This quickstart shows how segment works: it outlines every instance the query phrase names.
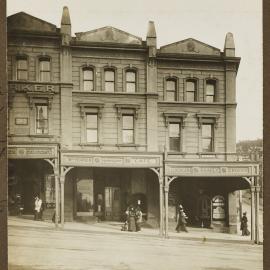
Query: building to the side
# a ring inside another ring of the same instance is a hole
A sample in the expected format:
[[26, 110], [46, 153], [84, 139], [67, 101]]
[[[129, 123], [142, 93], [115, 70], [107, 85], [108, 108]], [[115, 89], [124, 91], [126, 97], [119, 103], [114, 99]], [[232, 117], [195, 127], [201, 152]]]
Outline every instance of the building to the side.
[[259, 173], [258, 164], [240, 160], [236, 153], [236, 76], [241, 58], [235, 56], [234, 35], [227, 33], [223, 51], [192, 38], [180, 41], [157, 48], [157, 38], [154, 22], [149, 22], [146, 40], [110, 26], [71, 35], [71, 22], [68, 9], [64, 7], [60, 29], [50, 23], [21, 12], [8, 17], [8, 71], [9, 103], [9, 200], [12, 205], [15, 194], [21, 194], [25, 214], [33, 213], [34, 195], [40, 195], [45, 205], [44, 218], [50, 219], [55, 211], [61, 222], [77, 220], [88, 221], [97, 219], [119, 221], [125, 219], [125, 211], [128, 205], [140, 203], [145, 221], [149, 226], [159, 227], [161, 234], [168, 234], [168, 228], [175, 225], [176, 206], [182, 203], [189, 218], [189, 226], [210, 227], [220, 231], [237, 232], [238, 206], [238, 190], [252, 188], [252, 236], [254, 240], [258, 235], [257, 205], [259, 188], [256, 180]]

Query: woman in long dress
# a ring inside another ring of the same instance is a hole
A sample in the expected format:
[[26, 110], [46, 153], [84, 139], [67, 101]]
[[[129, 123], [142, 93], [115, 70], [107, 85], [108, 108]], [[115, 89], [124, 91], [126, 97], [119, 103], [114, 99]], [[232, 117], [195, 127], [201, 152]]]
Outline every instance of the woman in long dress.
[[136, 231], [136, 223], [135, 210], [133, 206], [130, 206], [128, 212], [128, 231]]

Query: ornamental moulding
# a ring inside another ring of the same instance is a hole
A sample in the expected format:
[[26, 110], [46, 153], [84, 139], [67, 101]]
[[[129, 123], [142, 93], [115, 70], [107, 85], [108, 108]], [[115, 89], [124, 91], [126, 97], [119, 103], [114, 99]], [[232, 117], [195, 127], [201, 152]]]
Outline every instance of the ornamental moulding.
[[135, 119], [138, 119], [138, 113], [140, 106], [139, 104], [115, 104], [115, 106], [117, 110], [117, 115], [118, 119], [121, 119], [123, 112], [123, 110], [133, 110]]
[[101, 119], [102, 117], [102, 110], [104, 106], [104, 103], [80, 103], [77, 105], [79, 105], [81, 112], [81, 118], [85, 118], [86, 113], [95, 112], [93, 111], [94, 109], [96, 113], [97, 112], [99, 118]]
[[178, 119], [178, 123], [179, 122], [183, 125], [181, 125], [184, 129], [185, 125], [185, 122], [186, 118], [188, 115], [188, 113], [185, 112], [181, 113], [164, 113], [165, 121], [165, 125], [167, 128], [170, 122], [176, 122], [174, 121]]
[[201, 128], [203, 123], [213, 123], [215, 128], [219, 127], [218, 126], [218, 119], [220, 118], [220, 114], [211, 114], [201, 113], [197, 113], [196, 116], [197, 116], [199, 128]]

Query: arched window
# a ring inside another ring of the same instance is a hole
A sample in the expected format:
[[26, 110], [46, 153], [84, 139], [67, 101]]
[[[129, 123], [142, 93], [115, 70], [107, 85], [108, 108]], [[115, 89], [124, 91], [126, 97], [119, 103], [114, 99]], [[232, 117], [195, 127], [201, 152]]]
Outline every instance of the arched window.
[[132, 70], [127, 70], [125, 74], [126, 76], [126, 92], [131, 93], [137, 92], [136, 91], [136, 71]]
[[83, 80], [83, 91], [94, 91], [94, 76], [93, 69], [91, 68], [85, 67], [87, 68], [83, 68], [83, 74], [82, 72]]
[[197, 84], [196, 80], [190, 79], [189, 78], [186, 82], [186, 101], [189, 102], [195, 102], [197, 99]]
[[105, 92], [114, 92], [115, 90], [115, 71], [112, 69], [105, 69], [104, 74], [105, 79], [104, 84], [105, 89], [104, 87]]
[[216, 89], [216, 81], [214, 80], [207, 80], [206, 83], [205, 100], [207, 102], [213, 102], [215, 101]]
[[39, 58], [39, 80], [42, 82], [49, 82], [51, 79], [51, 62], [49, 57], [43, 57]]
[[177, 84], [175, 79], [171, 78], [170, 78], [166, 80], [166, 100], [169, 101], [176, 101], [176, 88]]
[[28, 64], [27, 57], [25, 56], [19, 56], [17, 57], [16, 58], [16, 79], [19, 80], [27, 80], [28, 78]]

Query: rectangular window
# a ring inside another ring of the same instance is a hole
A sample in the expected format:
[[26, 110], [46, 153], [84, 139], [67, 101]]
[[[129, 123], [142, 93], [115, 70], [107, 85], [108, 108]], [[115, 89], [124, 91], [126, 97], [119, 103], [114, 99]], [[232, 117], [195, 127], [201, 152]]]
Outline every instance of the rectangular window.
[[28, 78], [28, 66], [27, 59], [19, 59], [21, 58], [17, 59], [17, 68], [16, 66], [17, 70], [17, 80], [27, 80]]
[[115, 84], [115, 72], [112, 70], [109, 70], [105, 71], [105, 91], [108, 92], [114, 92]]
[[193, 81], [187, 81], [186, 84], [186, 101], [189, 102], [194, 102], [196, 99], [196, 83]]
[[134, 116], [132, 115], [123, 115], [122, 118], [123, 123], [122, 134], [123, 138], [122, 136], [123, 143], [134, 143]]
[[86, 91], [92, 91], [94, 90], [93, 75], [93, 71], [90, 69], [84, 69], [83, 72], [83, 90]]
[[50, 60], [48, 59], [40, 59], [39, 65], [40, 77], [40, 81], [43, 82], [49, 82], [51, 78], [50, 65]]
[[35, 105], [36, 115], [36, 134], [48, 134], [48, 106], [43, 104], [37, 104]]
[[130, 93], [134, 93], [136, 90], [136, 73], [133, 71], [127, 71], [126, 74], [126, 92]]
[[206, 102], [214, 102], [215, 100], [215, 82], [210, 82], [212, 81], [206, 83]]
[[203, 124], [202, 127], [202, 152], [213, 152], [213, 125], [211, 124]]
[[98, 119], [97, 114], [86, 114], [86, 142], [91, 143], [97, 143], [98, 141]]
[[169, 126], [169, 147], [170, 151], [180, 151], [180, 124], [178, 123], [170, 123]]
[[166, 86], [167, 98], [166, 96], [167, 101], [176, 101], [176, 81], [171, 79], [166, 81]]

